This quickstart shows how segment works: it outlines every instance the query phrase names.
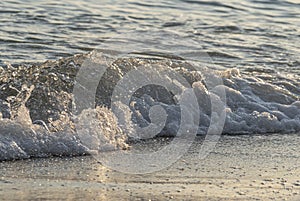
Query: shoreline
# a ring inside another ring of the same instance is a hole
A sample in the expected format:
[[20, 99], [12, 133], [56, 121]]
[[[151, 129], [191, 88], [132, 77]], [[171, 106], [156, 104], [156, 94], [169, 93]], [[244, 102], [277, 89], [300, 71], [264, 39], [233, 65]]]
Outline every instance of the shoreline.
[[[300, 166], [299, 162], [300, 154], [297, 150], [300, 142], [300, 134], [293, 135], [245, 136], [223, 136], [213, 151], [204, 160], [199, 160], [197, 153], [201, 144], [201, 139], [197, 138], [187, 153], [175, 163], [169, 167], [160, 171], [148, 174], [125, 174], [104, 167], [91, 156], [74, 157], [29, 159], [25, 160], [0, 162], [1, 175], [0, 182], [0, 196], [2, 200], [37, 200], [41, 199], [52, 200], [82, 199], [109, 200], [120, 198], [127, 200], [164, 200], [168, 199], [179, 200], [298, 200], [300, 196]], [[152, 150], [154, 148], [147, 145], [146, 147]]]

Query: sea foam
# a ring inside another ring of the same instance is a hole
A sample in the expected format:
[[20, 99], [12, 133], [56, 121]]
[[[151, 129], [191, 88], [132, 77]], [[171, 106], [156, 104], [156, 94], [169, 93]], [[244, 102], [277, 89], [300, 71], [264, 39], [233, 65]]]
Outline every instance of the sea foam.
[[[73, 89], [78, 71], [87, 60], [93, 62], [92, 53], [53, 61], [48, 61], [42, 64], [24, 65], [0, 69], [0, 109], [1, 113], [0, 124], [0, 160], [6, 160], [57, 155], [80, 155], [89, 153], [91, 146], [94, 151], [109, 151], [128, 148], [127, 142], [129, 138], [137, 138], [141, 136], [132, 134], [135, 127], [144, 128], [152, 124], [157, 110], [151, 110], [155, 106], [164, 109], [167, 116], [163, 126], [157, 125], [162, 130], [156, 134], [160, 136], [176, 136], [181, 125], [181, 113], [180, 96], [175, 95], [158, 84], [144, 86], [133, 93], [126, 111], [120, 105], [117, 110], [123, 112], [124, 119], [120, 120], [113, 109], [115, 103], [111, 100], [115, 88], [128, 72], [138, 69], [138, 66], [145, 65], [151, 68], [151, 64], [161, 66], [155, 69], [156, 75], [161, 75], [166, 71], [173, 71], [185, 79], [189, 86], [180, 86], [182, 91], [189, 89], [193, 91], [197, 99], [197, 113], [200, 117], [200, 122], [185, 122], [198, 127], [197, 134], [202, 135], [207, 133], [212, 121], [213, 104], [226, 114], [222, 134], [254, 134], [277, 133], [292, 133], [300, 131], [300, 93], [299, 78], [286, 75], [281, 75], [274, 72], [239, 71], [238, 69], [229, 69], [225, 71], [212, 70], [208, 72], [220, 78], [222, 83], [210, 88], [208, 84], [210, 80], [201, 69], [193, 67], [188, 61], [151, 58], [119, 58], [107, 67], [106, 71], [101, 78], [95, 93], [95, 107], [73, 113], [75, 107]], [[191, 107], [187, 109], [191, 115], [195, 115], [195, 108]], [[220, 95], [220, 91], [226, 91], [225, 99]], [[214, 118], [224, 118], [219, 114], [215, 114]], [[170, 79], [177, 83], [175, 78], [171, 76]], [[221, 105], [224, 100], [225, 106]]]

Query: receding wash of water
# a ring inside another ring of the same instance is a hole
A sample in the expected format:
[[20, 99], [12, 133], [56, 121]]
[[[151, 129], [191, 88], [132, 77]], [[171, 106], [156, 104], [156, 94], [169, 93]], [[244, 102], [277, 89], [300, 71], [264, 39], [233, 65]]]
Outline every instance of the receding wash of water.
[[[290, 139], [299, 140], [300, 125], [300, 3], [296, 0], [250, 0], [240, 1], [164, 0], [160, 1], [110, 0], [97, 1], [93, 0], [34, 1], [8, 0], [0, 2], [0, 159], [6, 165], [15, 160], [61, 157], [92, 157], [102, 166], [121, 173], [137, 175], [162, 171], [175, 165], [193, 149], [193, 161], [214, 160], [210, 158], [217, 149], [230, 150], [229, 144], [236, 142], [242, 147], [250, 146], [257, 139], [271, 140], [267, 146], [276, 153], [281, 149], [275, 149], [281, 139], [284, 146], [294, 146]], [[229, 200], [233, 197], [220, 193], [219, 199]], [[296, 176], [299, 172], [299, 164], [294, 170]], [[300, 154], [292, 155], [299, 160]], [[243, 193], [237, 193], [243, 198]]]

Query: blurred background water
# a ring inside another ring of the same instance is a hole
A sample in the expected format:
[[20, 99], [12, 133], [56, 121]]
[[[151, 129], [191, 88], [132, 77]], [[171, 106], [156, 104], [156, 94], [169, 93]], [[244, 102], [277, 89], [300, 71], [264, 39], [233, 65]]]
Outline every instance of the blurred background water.
[[[300, 2], [296, 0], [231, 0], [223, 1], [219, 0], [213, 1], [205, 0], [166, 0], [156, 1], [152, 0], [143, 2], [134, 0], [88, 0], [84, 1], [76, 0], [43, 0], [39, 1], [29, 0], [8, 0], [0, 2], [0, 65], [4, 66], [6, 62], [14, 64], [25, 62], [41, 62], [47, 59], [52, 59], [90, 51], [100, 46], [106, 40], [122, 35], [128, 45], [136, 36], [124, 33], [132, 31], [140, 34], [140, 41], [146, 46], [152, 47], [151, 42], [151, 33], [160, 36], [159, 44], [155, 51], [171, 48], [175, 55], [178, 49], [185, 50], [201, 49], [210, 55], [217, 67], [228, 68], [234, 67], [243, 69], [252, 68], [274, 69], [299, 75], [300, 57]], [[177, 36], [171, 39], [168, 33], [172, 33]], [[172, 41], [176, 41], [175, 46], [168, 46]]]

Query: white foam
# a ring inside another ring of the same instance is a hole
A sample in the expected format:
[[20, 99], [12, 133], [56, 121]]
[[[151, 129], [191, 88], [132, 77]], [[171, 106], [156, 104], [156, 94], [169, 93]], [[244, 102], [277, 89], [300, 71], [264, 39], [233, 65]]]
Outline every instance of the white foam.
[[[140, 134], [132, 131], [137, 127], [143, 128], [151, 125], [151, 128], [159, 129], [163, 128], [158, 135], [163, 136], [175, 136], [180, 128], [181, 116], [179, 101], [181, 97], [168, 92], [164, 88], [150, 85], [141, 90], [131, 98], [130, 111], [127, 106], [116, 105], [117, 109], [113, 110], [105, 108], [102, 105], [109, 105], [111, 91], [115, 85], [129, 70], [134, 69], [141, 60], [130, 59], [128, 65], [122, 60], [115, 62], [114, 66], [107, 69], [107, 73], [97, 90], [99, 107], [84, 110], [76, 116], [71, 116], [68, 107], [72, 94], [62, 90], [72, 86], [72, 77], [66, 82], [62, 81], [52, 89], [49, 101], [45, 103], [39, 99], [39, 94], [44, 91], [42, 83], [37, 83], [35, 88], [19, 84], [25, 82], [32, 84], [33, 80], [25, 80], [19, 75], [20, 81], [10, 75], [24, 72], [21, 70], [10, 69], [1, 73], [4, 73], [2, 82], [8, 86], [12, 85], [21, 86], [16, 96], [10, 95], [0, 102], [0, 161], [33, 157], [43, 157], [57, 155], [80, 155], [90, 153], [89, 151], [108, 151], [127, 148], [126, 137], [134, 137], [147, 136], [147, 133]], [[275, 73], [271, 74], [240, 73], [237, 69], [232, 69], [221, 72], [211, 71], [212, 76], [203, 76], [202, 72], [178, 66], [173, 67], [169, 66], [165, 62], [161, 62], [163, 72], [173, 69], [189, 82], [196, 96], [200, 113], [200, 122], [184, 122], [188, 124], [198, 126], [198, 134], [206, 134], [211, 123], [211, 116], [216, 119], [221, 118], [226, 113], [225, 125], [222, 131], [223, 134], [252, 134], [300, 132], [300, 93], [299, 79], [292, 79]], [[160, 125], [161, 122], [157, 121], [159, 125], [155, 126], [150, 119], [157, 120], [156, 115], [165, 115], [160, 109], [164, 109], [167, 115], [165, 126]], [[209, 88], [206, 83], [213, 82], [213, 77], [221, 76], [224, 85], [219, 84], [213, 88]], [[79, 68], [72, 62], [60, 68], [71, 69], [75, 72]], [[43, 122], [48, 118], [46, 109], [49, 105], [52, 116], [60, 118]], [[226, 94], [226, 108], [221, 103], [223, 98], [220, 92], [224, 90]], [[192, 117], [197, 109], [192, 106], [186, 109]], [[212, 106], [224, 112], [219, 114], [212, 112]], [[217, 127], [210, 132], [218, 132], [220, 128]], [[116, 119], [115, 115], [121, 115], [123, 119]], [[46, 64], [42, 67], [47, 69], [50, 64]], [[6, 89], [3, 94], [12, 92]], [[26, 105], [28, 99], [32, 105]], [[41, 109], [42, 115], [37, 114]], [[171, 76], [169, 80], [175, 80]], [[113, 111], [119, 113], [113, 115]], [[38, 108], [42, 104], [42, 109]]]
[[[77, 118], [81, 122], [77, 124], [77, 128], [80, 132], [73, 130], [70, 126], [73, 122], [59, 122], [69, 126], [57, 132], [50, 132], [45, 128], [43, 126], [13, 121], [9, 119], [0, 119], [0, 161], [4, 160], [23, 159], [33, 157], [64, 156], [76, 156], [91, 153], [93, 146], [85, 139], [91, 139], [93, 143], [97, 142], [99, 146], [94, 149], [101, 151], [110, 151], [116, 149], [123, 149], [127, 148], [127, 144], [125, 143], [126, 137], [118, 127], [114, 116], [109, 109], [97, 107], [96, 109], [91, 109], [83, 111]], [[94, 117], [98, 117], [98, 121], [94, 118]], [[94, 121], [94, 125], [90, 123]]]
[[[299, 100], [300, 94], [296, 94], [291, 92], [287, 89], [265, 81], [255, 77], [250, 77], [246, 75], [241, 75], [235, 68], [231, 71], [227, 71], [221, 74], [223, 78], [224, 85], [218, 86], [212, 90], [208, 90], [203, 83], [204, 80], [193, 83], [193, 87], [198, 99], [201, 115], [198, 134], [205, 134], [209, 125], [210, 120], [211, 104], [210, 97], [217, 96], [218, 87], [222, 87], [226, 92], [226, 101], [227, 105], [226, 112], [226, 120], [223, 132], [225, 134], [253, 134], [257, 133], [261, 134], [268, 133], [287, 133], [300, 131], [300, 104]], [[136, 107], [131, 109], [134, 110], [133, 114], [141, 113], [144, 118], [142, 120], [140, 116], [134, 114], [134, 119], [140, 119], [136, 122], [146, 122], [143, 120], [147, 119], [147, 109], [154, 105], [160, 105], [168, 109], [169, 118], [163, 133], [170, 135], [175, 135], [179, 125], [178, 124], [180, 117], [178, 105], [166, 105], [155, 101], [146, 94], [143, 97], [135, 99]]]

